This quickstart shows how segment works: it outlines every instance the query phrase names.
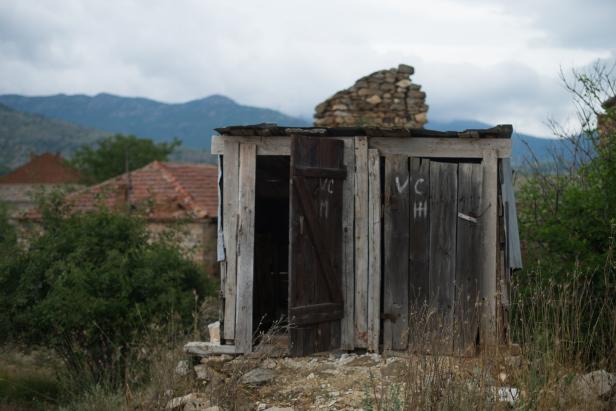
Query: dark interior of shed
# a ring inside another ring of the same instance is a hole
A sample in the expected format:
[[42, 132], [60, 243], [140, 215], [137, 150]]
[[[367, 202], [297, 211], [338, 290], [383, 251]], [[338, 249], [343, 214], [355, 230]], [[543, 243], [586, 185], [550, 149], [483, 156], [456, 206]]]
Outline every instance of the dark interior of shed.
[[289, 217], [289, 192], [290, 160], [288, 156], [257, 156], [256, 173], [255, 226], [254, 292], [253, 323], [254, 331], [262, 332], [270, 330], [274, 324], [279, 331], [286, 330], [285, 319], [287, 315], [288, 301]]

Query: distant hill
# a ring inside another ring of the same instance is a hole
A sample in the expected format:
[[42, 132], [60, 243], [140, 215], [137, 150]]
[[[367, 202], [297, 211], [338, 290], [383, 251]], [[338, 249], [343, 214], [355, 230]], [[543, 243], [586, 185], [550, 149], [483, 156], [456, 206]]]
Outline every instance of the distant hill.
[[0, 103], [0, 169], [14, 168], [28, 161], [31, 154], [39, 154], [45, 152], [57, 152], [66, 157], [78, 147], [85, 144], [90, 144], [103, 137], [110, 135], [109, 132], [79, 126], [62, 121], [50, 119], [40, 115], [19, 112]]
[[[86, 136], [101, 135], [105, 133], [91, 129], [105, 130], [111, 132], [129, 133], [159, 141], [168, 141], [177, 136], [183, 143], [181, 149], [173, 155], [175, 161], [205, 161], [212, 162], [214, 158], [208, 155], [210, 140], [214, 128], [231, 125], [247, 125], [267, 122], [290, 126], [311, 126], [310, 122], [300, 118], [291, 117], [274, 110], [240, 105], [226, 96], [214, 95], [201, 99], [178, 104], [168, 104], [144, 98], [135, 98], [123, 97], [103, 93], [94, 96], [61, 94], [43, 97], [29, 97], [18, 95], [0, 95], [0, 102], [17, 110], [29, 113], [35, 113], [63, 121], [54, 123], [66, 125], [68, 121], [82, 127], [70, 125], [76, 136], [84, 132]], [[516, 132], [514, 124], [513, 147], [513, 163], [517, 165], [529, 153], [524, 141], [530, 146], [537, 157], [541, 160], [550, 161], [550, 150], [563, 146], [562, 140], [541, 138]], [[493, 125], [471, 120], [455, 120], [451, 121], [430, 121], [425, 127], [437, 130], [459, 130], [490, 127]], [[78, 145], [92, 140], [91, 137], [76, 137], [70, 142]], [[27, 136], [35, 141], [42, 134]], [[68, 144], [68, 138], [60, 138], [63, 142], [58, 145]], [[3, 121], [0, 127], [6, 127]], [[44, 120], [39, 115], [39, 122]]]
[[[552, 161], [551, 154], [555, 150], [562, 149], [567, 142], [560, 139], [543, 138], [516, 132], [514, 124], [514, 132], [512, 136], [512, 162], [516, 165], [522, 164], [524, 158], [531, 155], [529, 148], [539, 161]], [[472, 120], [453, 120], [451, 121], [430, 121], [426, 124], [426, 128], [442, 131], [488, 128], [494, 126], [489, 124]]]
[[143, 137], [148, 137], [156, 141], [167, 141], [175, 137], [179, 138], [186, 148], [209, 148], [211, 136], [214, 128], [231, 125], [247, 125], [267, 122], [295, 126], [307, 126], [311, 124], [302, 119], [291, 117], [274, 110], [240, 105], [226, 96], [214, 95], [201, 99], [178, 104], [168, 104], [144, 98], [136, 98], [122, 97], [104, 93], [93, 96], [61, 94], [43, 97], [29, 97], [17, 95], [0, 95], [0, 102], [20, 111], [41, 114], [45, 116], [70, 122], [78, 125], [115, 132], [134, 134]]

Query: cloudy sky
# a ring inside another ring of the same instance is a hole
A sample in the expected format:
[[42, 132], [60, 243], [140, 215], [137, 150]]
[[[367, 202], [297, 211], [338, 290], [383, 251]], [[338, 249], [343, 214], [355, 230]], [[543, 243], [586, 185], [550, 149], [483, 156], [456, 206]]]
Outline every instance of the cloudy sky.
[[471, 119], [494, 123], [512, 123], [519, 131], [548, 136], [546, 118], [566, 119], [572, 106], [558, 79], [559, 68], [583, 67], [598, 59], [616, 59], [616, 0], [346, 0], [139, 0], [0, 0], [0, 93], [36, 95], [107, 92], [127, 96], [141, 96], [168, 102], [181, 102], [217, 93], [227, 95], [240, 103], [278, 109], [292, 115], [311, 117], [315, 105], [336, 91], [351, 86], [356, 79], [379, 69], [393, 67], [402, 62], [415, 66], [413, 79], [427, 91], [430, 117], [438, 120]]

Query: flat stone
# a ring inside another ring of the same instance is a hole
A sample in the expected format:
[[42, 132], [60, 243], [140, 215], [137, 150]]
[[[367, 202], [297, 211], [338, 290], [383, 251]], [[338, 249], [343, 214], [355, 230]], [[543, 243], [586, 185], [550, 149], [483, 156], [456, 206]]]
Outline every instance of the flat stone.
[[422, 124], [423, 124], [427, 123], [428, 119], [427, 117], [427, 113], [419, 113], [414, 116], [416, 122]]
[[380, 103], [382, 100], [379, 96], [375, 94], [365, 100], [371, 104], [375, 105]]
[[571, 383], [572, 390], [576, 391], [578, 395], [586, 400], [606, 399], [616, 385], [616, 374], [612, 374], [604, 370], [598, 370], [582, 375], [576, 376]]
[[185, 411], [203, 411], [207, 409], [211, 408], [211, 401], [205, 398], [198, 398], [193, 400], [189, 400], [184, 406], [182, 410]]
[[190, 372], [190, 368], [189, 361], [187, 360], [182, 360], [177, 363], [177, 364], [175, 368], [175, 373], [178, 375], [182, 376], [186, 376]]
[[412, 66], [404, 64], [399, 64], [398, 69], [399, 72], [402, 72], [410, 75], [414, 74], [414, 69]]
[[259, 368], [255, 368], [242, 376], [240, 380], [243, 384], [258, 385], [264, 384], [272, 380], [277, 375], [275, 371], [269, 369]]
[[208, 327], [210, 342], [214, 344], [220, 344], [220, 321], [216, 321], [216, 322], [209, 324]]
[[196, 394], [192, 393], [179, 397], [177, 397], [172, 399], [167, 403], [165, 408], [171, 410], [178, 409], [186, 404], [190, 401], [196, 400], [198, 399]]

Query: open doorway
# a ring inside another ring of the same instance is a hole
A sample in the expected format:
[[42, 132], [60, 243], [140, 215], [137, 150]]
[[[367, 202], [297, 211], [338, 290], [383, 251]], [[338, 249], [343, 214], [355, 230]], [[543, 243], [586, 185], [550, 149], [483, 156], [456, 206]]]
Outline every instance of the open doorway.
[[288, 156], [257, 156], [256, 172], [254, 280], [253, 335], [268, 331], [273, 328], [280, 332], [286, 331], [286, 321], [288, 306], [289, 214], [289, 190], [290, 160]]

